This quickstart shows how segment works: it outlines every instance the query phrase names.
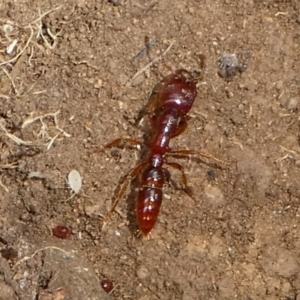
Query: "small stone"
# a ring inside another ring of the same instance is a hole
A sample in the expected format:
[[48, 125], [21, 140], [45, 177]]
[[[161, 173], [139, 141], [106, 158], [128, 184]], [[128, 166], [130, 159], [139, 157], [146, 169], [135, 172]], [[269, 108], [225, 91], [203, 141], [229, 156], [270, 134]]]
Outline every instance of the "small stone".
[[276, 82], [275, 87], [277, 90], [282, 90], [283, 88], [283, 82], [284, 81], [280, 80]]
[[291, 98], [287, 106], [288, 109], [291, 110], [295, 110], [297, 108], [298, 104], [298, 98], [294, 97], [296, 98]]
[[148, 267], [147, 269], [145, 266], [141, 266], [137, 269], [136, 273], [139, 279], [146, 279], [148, 277], [149, 273]]
[[100, 209], [99, 205], [92, 204], [90, 203], [86, 203], [84, 207], [85, 212], [89, 217], [93, 217], [101, 215], [100, 214]]
[[96, 81], [94, 83], [94, 88], [99, 89], [103, 86], [103, 83], [101, 79], [96, 79]]
[[204, 192], [204, 196], [206, 200], [206, 202], [210, 204], [215, 207], [226, 204], [225, 203], [225, 201], [224, 196], [222, 192], [218, 187], [210, 185], [207, 185], [205, 188]]

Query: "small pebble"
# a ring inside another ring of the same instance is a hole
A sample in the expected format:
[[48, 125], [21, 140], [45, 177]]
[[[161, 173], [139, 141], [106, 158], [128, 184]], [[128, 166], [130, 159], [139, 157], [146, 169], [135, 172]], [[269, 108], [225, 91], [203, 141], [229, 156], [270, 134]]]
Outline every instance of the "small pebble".
[[214, 207], [220, 206], [225, 204], [225, 201], [224, 196], [222, 192], [218, 187], [211, 185], [207, 185], [204, 190], [204, 198], [207, 203]]
[[283, 88], [283, 81], [282, 80], [278, 80], [280, 81], [276, 82], [275, 87], [277, 90], [282, 90]]
[[149, 273], [148, 267], [147, 269], [145, 266], [140, 266], [137, 270], [137, 272], [136, 273], [139, 279], [146, 279], [148, 277]]
[[298, 106], [298, 98], [294, 97], [296, 98], [291, 98], [288, 104], [287, 108], [290, 110], [295, 110]]

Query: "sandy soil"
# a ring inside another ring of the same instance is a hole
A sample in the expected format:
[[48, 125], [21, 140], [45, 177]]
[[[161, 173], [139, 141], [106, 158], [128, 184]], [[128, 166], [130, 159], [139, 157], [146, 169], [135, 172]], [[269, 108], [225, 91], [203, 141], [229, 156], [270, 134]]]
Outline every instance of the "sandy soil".
[[[219, 299], [300, 299], [300, 208], [300, 146], [299, 142], [300, 68], [300, 4], [298, 0], [237, 1], [219, 0], [161, 1], [131, 0], [108, 1], [84, 0], [11, 1], [1, 0], [0, 5], [0, 211], [0, 299], [56, 299]], [[180, 174], [171, 170], [172, 182], [164, 188], [164, 199], [158, 222], [147, 241], [135, 237], [135, 183], [129, 188], [126, 200], [119, 203], [118, 212], [105, 220], [122, 179], [144, 156], [137, 150], [124, 149], [96, 150], [116, 138], [125, 136], [143, 141], [144, 132], [134, 124], [146, 105], [152, 89], [161, 78], [177, 68], [198, 69], [200, 53], [206, 55], [206, 67], [187, 131], [172, 141], [172, 149], [195, 149], [204, 151], [231, 165], [228, 169], [219, 163], [181, 159], [196, 200], [192, 199], [181, 190]], [[229, 78], [219, 77], [219, 58], [222, 53], [235, 53], [247, 70]], [[70, 200], [65, 202], [72, 194], [65, 181], [71, 169], [79, 171], [83, 180], [82, 189]], [[51, 233], [56, 224], [68, 226], [72, 232], [70, 239], [59, 239]], [[99, 283], [105, 279], [112, 280], [115, 288], [108, 296]], [[146, 51], [139, 52], [145, 48], [147, 38], [151, 42]], [[164, 52], [163, 61], [158, 60]], [[103, 229], [103, 220], [108, 221]]]

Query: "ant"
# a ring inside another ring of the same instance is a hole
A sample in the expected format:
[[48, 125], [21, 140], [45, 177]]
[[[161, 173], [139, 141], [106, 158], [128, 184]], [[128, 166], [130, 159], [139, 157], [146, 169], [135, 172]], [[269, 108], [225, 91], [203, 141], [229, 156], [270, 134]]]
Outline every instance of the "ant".
[[212, 158], [220, 162], [221, 161], [209, 155], [196, 150], [172, 150], [169, 145], [171, 139], [183, 133], [187, 127], [189, 116], [187, 115], [193, 105], [197, 95], [197, 86], [200, 76], [199, 72], [194, 72], [183, 69], [178, 69], [162, 79], [154, 88], [149, 103], [147, 111], [149, 116], [150, 139], [146, 144], [136, 140], [128, 138], [118, 138], [103, 147], [108, 148], [116, 147], [123, 148], [125, 143], [135, 147], [147, 146], [148, 150], [148, 157], [141, 163], [130, 171], [125, 180], [111, 211], [114, 211], [120, 199], [123, 197], [130, 182], [141, 173], [140, 186], [137, 197], [136, 211], [137, 221], [139, 229], [143, 236], [147, 236], [153, 228], [158, 218], [163, 196], [162, 189], [167, 177], [165, 173], [164, 165], [172, 167], [180, 171], [182, 175], [182, 182], [186, 193], [192, 197], [182, 165], [175, 162], [169, 162], [166, 156], [177, 157], [185, 157], [191, 155], [197, 155], [206, 158]]

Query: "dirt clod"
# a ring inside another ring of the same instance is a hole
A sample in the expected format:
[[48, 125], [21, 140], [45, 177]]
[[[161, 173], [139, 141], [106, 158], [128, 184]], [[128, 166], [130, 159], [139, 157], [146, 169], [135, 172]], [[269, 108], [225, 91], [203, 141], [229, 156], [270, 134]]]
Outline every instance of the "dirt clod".
[[139, 279], [145, 279], [149, 276], [149, 272], [148, 268], [144, 266], [139, 266], [136, 272], [136, 273]]

